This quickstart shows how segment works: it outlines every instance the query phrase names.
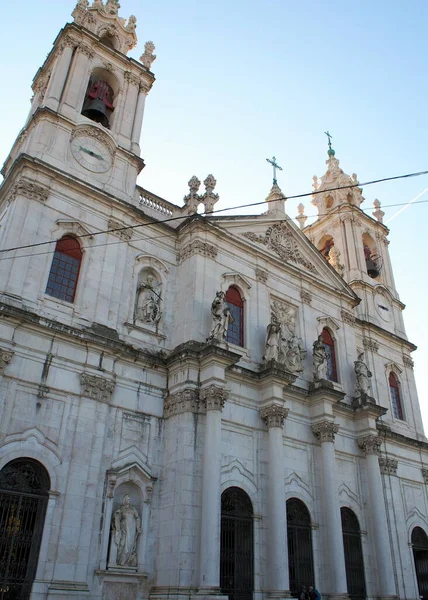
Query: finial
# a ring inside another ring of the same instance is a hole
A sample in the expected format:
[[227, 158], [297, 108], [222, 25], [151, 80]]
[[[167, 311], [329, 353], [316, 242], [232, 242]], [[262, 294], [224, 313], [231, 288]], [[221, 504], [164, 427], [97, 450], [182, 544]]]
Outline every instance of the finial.
[[328, 148], [329, 146], [328, 153], [329, 157], [335, 156], [335, 152], [333, 148], [332, 147], [331, 143], [332, 135], [328, 132], [330, 131], [326, 131], [325, 134], [328, 138]]
[[298, 211], [298, 215], [296, 218], [299, 224], [300, 229], [304, 228], [307, 217], [304, 213], [304, 206], [301, 202], [297, 207]]
[[381, 209], [381, 203], [378, 199], [374, 199], [373, 205], [375, 209], [372, 213], [379, 223], [383, 223], [383, 218], [385, 214]]
[[147, 68], [150, 70], [152, 64], [156, 58], [156, 55], [154, 54], [155, 46], [153, 42], [149, 41], [145, 43], [145, 47], [144, 52], [140, 58], [140, 62]]
[[215, 187], [217, 182], [213, 175], [209, 174], [203, 182], [205, 187], [206, 191], [202, 196], [202, 200], [204, 204], [204, 209], [205, 213], [209, 213], [213, 212], [214, 205], [219, 199], [219, 195], [213, 191]]
[[284, 170], [276, 163], [276, 159], [273, 155], [272, 159], [268, 159], [267, 157], [266, 161], [272, 165], [273, 169], [273, 185], [278, 185], [277, 183], [276, 174], [276, 170]]
[[189, 188], [189, 192], [184, 198], [185, 206], [189, 214], [193, 214], [197, 212], [198, 207], [202, 200], [202, 197], [198, 193], [201, 183], [199, 179], [195, 175], [191, 177], [188, 183]]

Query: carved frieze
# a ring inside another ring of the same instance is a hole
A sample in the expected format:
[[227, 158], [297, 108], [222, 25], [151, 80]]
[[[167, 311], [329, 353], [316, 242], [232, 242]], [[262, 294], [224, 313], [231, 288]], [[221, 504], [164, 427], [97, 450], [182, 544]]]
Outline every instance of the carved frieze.
[[255, 272], [256, 278], [259, 282], [264, 283], [268, 282], [267, 281], [268, 276], [268, 272], [263, 269], [256, 267]]
[[23, 196], [31, 200], [36, 200], [41, 202], [45, 202], [49, 195], [49, 190], [43, 186], [37, 183], [24, 179], [22, 179], [15, 184], [11, 190], [10, 199], [11, 201], [19, 195]]
[[132, 234], [133, 230], [129, 228], [123, 229], [125, 225], [113, 219], [109, 219], [108, 224], [108, 230], [114, 230], [110, 232], [124, 241], [128, 241], [132, 238]]
[[11, 361], [14, 354], [14, 352], [0, 348], [0, 374], [4, 372], [5, 367], [10, 364]]
[[380, 470], [382, 474], [391, 475], [397, 475], [398, 460], [384, 457], [379, 457], [379, 462]]
[[269, 428], [274, 427], [278, 427], [283, 428], [284, 422], [288, 415], [289, 409], [273, 404], [273, 405], [265, 407], [260, 410], [260, 415], [262, 419]]
[[331, 421], [326, 420], [312, 425], [312, 430], [314, 434], [318, 441], [323, 442], [335, 442], [335, 436], [339, 429], [339, 425]]
[[183, 413], [189, 412], [194, 413], [198, 412], [199, 408], [199, 397], [198, 390], [190, 388], [179, 391], [174, 394], [170, 394], [165, 398], [164, 405], [164, 417], [167, 418]]
[[303, 303], [310, 305], [312, 301], [312, 294], [309, 292], [305, 290], [301, 290], [300, 296]]
[[207, 257], [215, 259], [217, 255], [217, 248], [209, 243], [199, 240], [195, 240], [188, 244], [179, 252], [178, 259], [180, 264], [185, 260], [189, 258], [195, 254], [200, 254]]
[[355, 320], [356, 322], [355, 316], [351, 313], [345, 310], [342, 310], [341, 313], [342, 321], [352, 326], [355, 326]]
[[200, 394], [200, 398], [201, 402], [206, 406], [206, 410], [222, 410], [228, 395], [227, 391], [223, 387], [213, 384], [209, 386], [201, 389]]
[[115, 387], [115, 382], [104, 377], [94, 375], [87, 373], [82, 373], [80, 378], [81, 380], [81, 394], [96, 400], [104, 402], [109, 402]]
[[379, 436], [375, 435], [369, 435], [357, 439], [357, 443], [359, 448], [363, 451], [366, 456], [372, 454], [380, 455], [381, 440], [380, 440]]
[[268, 228], [264, 235], [259, 235], [253, 232], [247, 232], [242, 235], [253, 242], [264, 245], [276, 253], [282, 260], [296, 263], [302, 266], [312, 273], [317, 273], [315, 266], [303, 256], [295, 239], [293, 231], [286, 222], [281, 222]]
[[368, 350], [377, 353], [379, 349], [379, 345], [376, 341], [369, 338], [364, 337], [363, 340], [363, 346], [365, 350]]

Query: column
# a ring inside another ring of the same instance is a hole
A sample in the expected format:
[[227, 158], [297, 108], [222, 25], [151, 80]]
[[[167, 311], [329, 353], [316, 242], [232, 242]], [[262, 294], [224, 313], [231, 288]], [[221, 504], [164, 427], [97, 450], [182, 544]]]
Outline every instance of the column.
[[132, 133], [132, 152], [139, 154], [140, 152], [140, 148], [139, 143], [141, 132], [144, 113], [144, 109], [146, 96], [149, 90], [148, 85], [140, 84], [134, 121]]
[[322, 479], [322, 499], [325, 522], [325, 532], [328, 557], [327, 563], [330, 567], [330, 588], [328, 593], [329, 597], [347, 597], [347, 586], [340, 507], [338, 500], [334, 440], [340, 426], [328, 420], [313, 424], [312, 429], [314, 434], [321, 443]]
[[119, 127], [118, 132], [122, 136], [129, 142], [131, 138], [133, 127], [137, 103], [137, 99], [140, 82], [139, 78], [127, 70], [124, 75], [125, 80], [127, 83], [125, 94], [125, 99], [122, 116], [122, 120]]
[[44, 106], [45, 105], [53, 110], [57, 110], [59, 105], [60, 100], [68, 74], [76, 42], [71, 37], [66, 37], [59, 48], [60, 55], [56, 60], [49, 82], [45, 96]]
[[359, 448], [363, 451], [366, 456], [369, 497], [369, 504], [370, 508], [376, 558], [378, 570], [378, 598], [388, 598], [396, 596], [396, 591], [394, 574], [391, 553], [388, 524], [386, 514], [385, 501], [379, 464], [380, 447], [381, 441], [377, 435], [368, 435], [357, 440]]
[[[357, 253], [360, 249], [360, 247], [357, 247], [354, 237], [353, 231], [354, 217], [352, 214], [348, 214], [344, 216], [343, 215], [342, 220], [344, 227], [346, 243], [346, 251], [348, 255], [349, 265], [349, 273], [353, 272], [354, 277], [356, 272], [361, 270], [361, 266], [359, 264]], [[362, 240], [361, 242], [361, 253], [362, 251]], [[365, 270], [365, 264], [362, 269]]]
[[88, 84], [92, 60], [94, 55], [92, 49], [83, 43], [78, 46], [71, 70], [71, 74], [69, 80], [64, 96], [63, 111], [65, 115], [71, 118], [76, 118], [76, 112], [81, 112], [85, 98], [85, 94]]
[[274, 404], [260, 410], [261, 417], [268, 427], [268, 461], [269, 465], [268, 478], [268, 513], [270, 532], [268, 539], [268, 554], [270, 569], [270, 597], [279, 598], [290, 597], [289, 584], [288, 555], [286, 504], [284, 481], [284, 462], [283, 429], [284, 422], [288, 414], [288, 409], [278, 405]]
[[220, 594], [220, 537], [221, 515], [221, 412], [227, 397], [225, 389], [214, 383], [200, 391], [200, 400], [206, 407], [206, 416], [202, 484], [201, 537], [200, 554], [200, 575], [199, 593], [208, 594]]

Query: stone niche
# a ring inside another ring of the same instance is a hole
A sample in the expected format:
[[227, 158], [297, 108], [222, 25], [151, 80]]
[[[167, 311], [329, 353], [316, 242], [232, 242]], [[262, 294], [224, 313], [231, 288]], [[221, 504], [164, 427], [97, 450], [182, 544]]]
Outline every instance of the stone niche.
[[107, 570], [112, 570], [124, 572], [137, 572], [139, 564], [141, 565], [143, 554], [143, 536], [147, 534], [143, 529], [143, 500], [141, 492], [137, 485], [129, 481], [121, 484], [114, 490], [113, 503], [112, 507], [108, 551]]

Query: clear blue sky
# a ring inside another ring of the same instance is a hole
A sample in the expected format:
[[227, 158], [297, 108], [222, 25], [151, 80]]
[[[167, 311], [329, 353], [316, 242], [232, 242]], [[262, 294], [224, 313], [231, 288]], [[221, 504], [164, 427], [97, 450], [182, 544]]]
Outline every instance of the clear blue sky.
[[[137, 15], [139, 43], [131, 54], [138, 59], [147, 40], [155, 41], [157, 58], [152, 67], [157, 79], [147, 101], [141, 146], [146, 165], [139, 184], [175, 203], [180, 203], [193, 173], [203, 180], [211, 171], [218, 180], [217, 190], [222, 198], [218, 208], [263, 200], [271, 187], [271, 172], [264, 158], [275, 155], [284, 169], [278, 180], [285, 194], [311, 192], [312, 176], [324, 174], [326, 154], [325, 129], [333, 133], [333, 146], [345, 172], [356, 172], [361, 181], [428, 169], [427, 151], [428, 57], [428, 1], [418, 0], [406, 4], [398, 0], [360, 0], [331, 3], [309, 0], [301, 3], [289, 0], [218, 0], [214, 3], [197, 0], [165, 1], [121, 0], [120, 16]], [[0, 27], [2, 130], [0, 141], [0, 162], [4, 159], [26, 117], [31, 96], [30, 82], [47, 54], [60, 28], [68, 21], [75, 2], [71, 0], [24, 0], [4, 3]], [[413, 355], [421, 405], [428, 431], [428, 385], [424, 380], [424, 369], [428, 363], [426, 256], [428, 248], [426, 221], [428, 203], [411, 206], [391, 221], [390, 250], [400, 299], [408, 305], [405, 316], [409, 339], [420, 347]], [[371, 208], [374, 197], [385, 205], [407, 202], [428, 187], [428, 176], [365, 188], [363, 208]], [[290, 217], [297, 215], [297, 202], [291, 201], [285, 206]], [[306, 200], [306, 214], [315, 214], [315, 208]], [[384, 208], [388, 220], [399, 208]], [[420, 198], [428, 200], [428, 192]]]

